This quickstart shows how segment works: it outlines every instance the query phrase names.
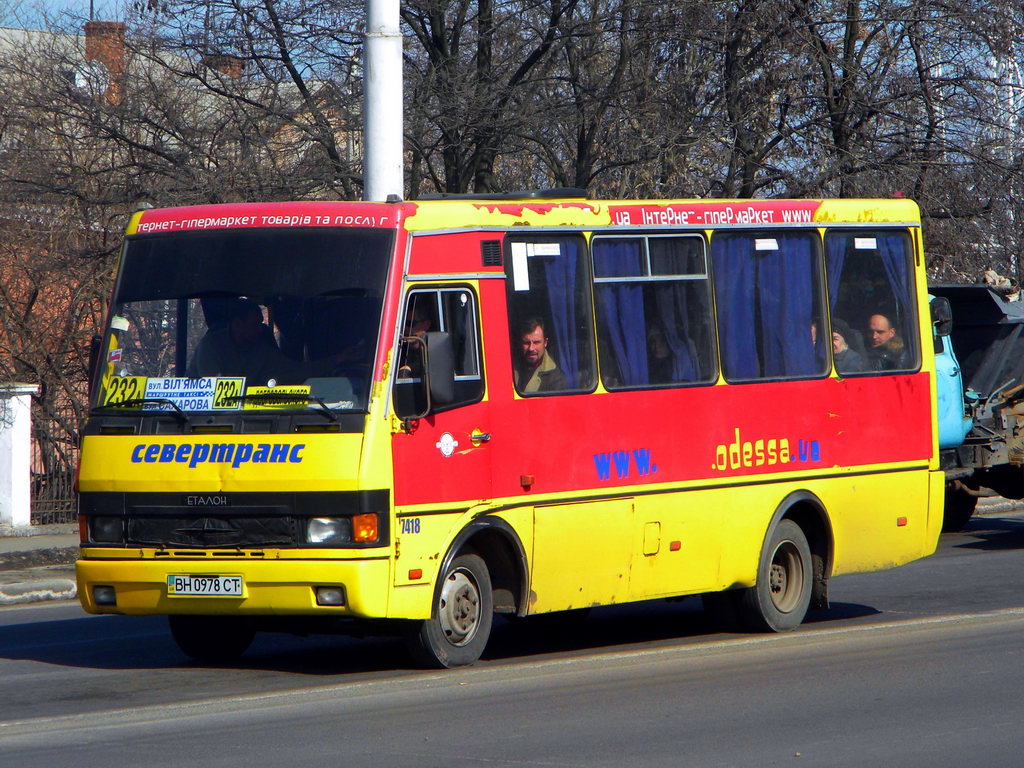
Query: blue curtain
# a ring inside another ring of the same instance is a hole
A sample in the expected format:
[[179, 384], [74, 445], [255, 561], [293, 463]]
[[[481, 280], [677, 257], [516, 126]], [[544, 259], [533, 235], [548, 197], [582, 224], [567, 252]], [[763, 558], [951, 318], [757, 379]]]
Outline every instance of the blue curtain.
[[750, 379], [760, 377], [761, 365], [756, 336], [755, 315], [756, 263], [753, 256], [753, 244], [750, 238], [715, 235], [711, 242], [711, 252], [715, 275], [715, 286], [717, 301], [717, 312], [723, 368], [726, 376], [731, 379]]
[[[649, 381], [646, 341], [643, 288], [640, 283], [598, 284], [595, 288], [602, 334], [608, 343], [617, 364], [622, 386], [648, 385]], [[603, 277], [642, 276], [644, 272], [642, 242], [633, 240], [600, 240], [594, 243], [593, 252], [595, 275]]]
[[772, 378], [813, 374], [819, 370], [811, 337], [811, 325], [816, 319], [815, 284], [816, 278], [814, 235], [778, 232], [771, 235], [779, 247], [775, 250], [756, 251], [753, 235], [718, 235], [712, 239], [712, 254], [715, 271], [723, 365], [726, 376], [732, 379]]
[[[556, 351], [552, 355], [565, 376], [570, 389], [580, 388], [580, 370], [578, 348], [578, 338], [575, 320], [578, 316], [576, 283], [579, 258], [579, 241], [572, 239], [559, 242], [560, 254], [556, 256], [542, 256], [530, 258], [530, 263], [539, 267], [543, 274], [542, 280], [548, 285], [549, 304], [547, 311], [551, 328], [546, 330], [549, 337], [554, 339]], [[531, 282], [536, 278], [531, 274]]]
[[815, 352], [811, 334], [811, 326], [815, 319], [814, 285], [816, 276], [813, 239], [809, 236], [779, 234], [774, 237], [780, 247], [775, 251], [760, 252], [762, 257], [754, 256], [758, 263], [763, 359], [764, 363], [763, 374], [768, 378], [812, 374], [820, 369], [815, 360]]
[[907, 309], [910, 305], [909, 286], [906, 243], [907, 237], [905, 233], [897, 232], [887, 232], [883, 234], [876, 235], [878, 250], [887, 278], [895, 296], [897, 305], [897, 313], [901, 321], [907, 316]]
[[839, 286], [846, 256], [846, 252], [850, 242], [850, 237], [842, 235], [831, 236], [827, 234], [825, 238], [827, 277], [830, 310], [835, 308], [839, 293]]
[[[659, 317], [672, 357], [672, 372], [674, 381], [696, 381], [700, 378], [699, 359], [689, 327], [689, 311], [687, 295], [688, 285], [679, 283], [672, 284], [655, 284], [655, 299]], [[679, 328], [683, 329], [681, 336]]]

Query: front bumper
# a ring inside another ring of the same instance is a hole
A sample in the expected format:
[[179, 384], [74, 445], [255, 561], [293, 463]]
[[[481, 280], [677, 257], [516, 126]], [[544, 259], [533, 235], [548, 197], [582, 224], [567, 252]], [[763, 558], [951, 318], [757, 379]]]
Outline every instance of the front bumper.
[[[387, 557], [353, 560], [302, 559], [244, 560], [211, 557], [200, 559], [127, 559], [123, 557], [106, 559], [87, 554], [76, 563], [79, 599], [84, 609], [91, 613], [111, 613], [133, 615], [201, 614], [220, 615], [331, 615], [358, 618], [387, 618], [390, 581], [390, 561]], [[167, 577], [174, 574], [201, 575], [241, 575], [244, 584], [242, 597], [168, 597]], [[342, 606], [317, 605], [315, 588], [320, 586], [343, 587], [346, 600]], [[113, 586], [116, 594], [116, 605], [97, 605], [94, 599], [94, 586]]]

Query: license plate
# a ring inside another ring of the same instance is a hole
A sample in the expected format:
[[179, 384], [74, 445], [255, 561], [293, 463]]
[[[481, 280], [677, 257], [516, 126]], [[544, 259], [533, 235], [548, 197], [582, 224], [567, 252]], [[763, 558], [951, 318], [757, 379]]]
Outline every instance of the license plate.
[[243, 580], [241, 576], [235, 575], [184, 575], [172, 574], [167, 576], [167, 592], [169, 597], [243, 597]]

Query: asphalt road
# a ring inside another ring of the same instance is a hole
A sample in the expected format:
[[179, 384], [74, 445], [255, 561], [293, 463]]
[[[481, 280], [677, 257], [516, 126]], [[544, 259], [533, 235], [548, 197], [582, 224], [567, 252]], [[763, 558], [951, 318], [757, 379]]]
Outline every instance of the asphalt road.
[[943, 536], [937, 556], [889, 572], [837, 578], [832, 586], [833, 605], [792, 634], [767, 636], [720, 634], [707, 623], [696, 600], [599, 610], [575, 624], [541, 619], [499, 624], [483, 661], [474, 668], [437, 673], [412, 670], [400, 644], [390, 640], [261, 636], [237, 668], [213, 669], [192, 666], [174, 647], [161, 620], [84, 616], [74, 604], [0, 610], [0, 766], [201, 766], [478, 766], [1017, 765], [1024, 742], [1024, 515], [974, 521], [967, 533]]

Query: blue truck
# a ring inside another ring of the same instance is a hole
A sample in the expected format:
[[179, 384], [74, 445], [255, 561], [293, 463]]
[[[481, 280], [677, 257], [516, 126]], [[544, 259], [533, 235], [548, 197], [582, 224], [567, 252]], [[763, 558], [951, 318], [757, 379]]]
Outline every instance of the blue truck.
[[1024, 302], [1009, 299], [986, 285], [937, 285], [930, 288], [937, 372], [938, 432], [941, 462], [947, 480], [943, 531], [960, 531], [972, 517], [979, 497], [989, 490], [1009, 499], [1024, 499]]

